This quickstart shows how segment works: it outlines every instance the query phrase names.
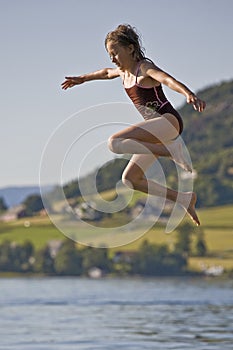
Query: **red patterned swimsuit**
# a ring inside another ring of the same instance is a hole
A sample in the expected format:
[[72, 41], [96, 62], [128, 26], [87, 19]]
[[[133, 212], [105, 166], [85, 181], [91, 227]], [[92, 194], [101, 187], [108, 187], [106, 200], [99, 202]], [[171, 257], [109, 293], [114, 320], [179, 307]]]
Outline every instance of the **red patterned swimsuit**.
[[183, 129], [183, 125], [182, 118], [167, 99], [164, 93], [161, 85], [153, 87], [148, 87], [142, 86], [137, 82], [138, 74], [142, 60], [138, 64], [136, 71], [136, 80], [134, 85], [129, 88], [125, 88], [126, 92], [138, 110], [145, 120], [152, 119], [162, 115], [166, 113], [170, 113], [176, 117], [180, 125], [180, 129], [179, 133], [181, 133]]

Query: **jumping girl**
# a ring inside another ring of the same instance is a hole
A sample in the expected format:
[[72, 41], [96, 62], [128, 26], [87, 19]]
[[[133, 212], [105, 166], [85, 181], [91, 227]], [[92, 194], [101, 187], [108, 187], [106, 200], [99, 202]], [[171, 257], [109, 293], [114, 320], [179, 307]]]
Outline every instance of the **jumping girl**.
[[183, 127], [182, 118], [166, 98], [163, 92], [161, 84], [163, 84], [175, 91], [182, 94], [186, 97], [187, 103], [192, 104], [195, 110], [202, 112], [205, 107], [205, 102], [201, 100], [186, 86], [158, 67], [149, 59], [145, 57], [137, 32], [129, 25], [119, 25], [115, 30], [107, 34], [105, 41], [105, 47], [112, 61], [118, 68], [106, 68], [90, 73], [75, 77], [66, 77], [61, 86], [64, 90], [91, 80], [121, 78], [126, 92], [143, 117], [145, 121], [129, 127], [113, 135], [109, 139], [109, 147], [112, 152], [120, 154], [124, 154], [129, 153], [133, 155], [122, 175], [122, 181], [125, 185], [137, 190], [157, 196], [164, 197], [174, 202], [178, 202], [185, 210], [189, 215], [196, 225], [201, 225], [195, 210], [195, 206], [197, 198], [195, 192], [178, 192], [174, 190], [163, 186], [151, 180], [146, 179], [145, 172], [159, 156], [169, 157], [186, 171], [193, 171], [185, 160], [182, 151], [182, 144], [178, 137], [182, 133]]

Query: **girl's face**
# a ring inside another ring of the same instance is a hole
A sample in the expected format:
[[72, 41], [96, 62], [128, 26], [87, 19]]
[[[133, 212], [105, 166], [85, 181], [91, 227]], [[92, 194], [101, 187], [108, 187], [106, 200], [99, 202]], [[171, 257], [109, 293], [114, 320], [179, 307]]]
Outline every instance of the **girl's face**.
[[113, 63], [117, 65], [119, 68], [123, 70], [128, 68], [130, 67], [130, 63], [132, 63], [133, 58], [132, 54], [134, 50], [134, 49], [133, 45], [125, 46], [119, 44], [115, 44], [110, 41], [110, 42], [107, 43], [107, 50]]

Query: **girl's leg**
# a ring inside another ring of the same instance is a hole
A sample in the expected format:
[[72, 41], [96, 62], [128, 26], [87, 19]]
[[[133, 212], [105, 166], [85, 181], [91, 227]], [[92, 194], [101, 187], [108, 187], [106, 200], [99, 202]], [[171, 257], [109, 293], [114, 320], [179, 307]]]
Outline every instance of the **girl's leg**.
[[172, 157], [172, 159], [184, 169], [188, 171], [192, 171], [190, 167], [185, 160], [182, 151], [182, 145], [179, 140], [171, 141], [179, 137], [179, 124], [177, 119], [171, 114], [166, 114], [161, 117], [139, 123], [123, 130], [110, 137], [109, 142], [109, 147], [114, 153], [123, 154], [127, 153], [134, 154], [155, 154], [158, 156]]
[[195, 210], [195, 204], [197, 199], [195, 193], [191, 192], [178, 192], [172, 189], [163, 186], [159, 184], [152, 180], [147, 180], [145, 177], [145, 173], [149, 166], [158, 158], [154, 155], [141, 155], [135, 154], [131, 159], [124, 171], [122, 177], [122, 182], [127, 186], [134, 189], [153, 195], [165, 198], [178, 203], [184, 208], [196, 225], [200, 225], [198, 217]]

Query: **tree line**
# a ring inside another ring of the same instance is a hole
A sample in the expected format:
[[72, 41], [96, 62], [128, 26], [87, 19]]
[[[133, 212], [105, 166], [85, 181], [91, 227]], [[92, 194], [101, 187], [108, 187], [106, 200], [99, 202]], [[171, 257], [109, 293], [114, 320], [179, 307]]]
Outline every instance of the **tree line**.
[[147, 240], [143, 241], [138, 250], [134, 252], [115, 251], [114, 253], [110, 250], [106, 248], [102, 248], [84, 247], [67, 238], [63, 243], [55, 255], [48, 244], [40, 250], [36, 251], [32, 243], [28, 241], [22, 244], [18, 244], [8, 241], [4, 241], [0, 246], [0, 272], [37, 273], [62, 276], [66, 275], [79, 276], [87, 276], [92, 268], [97, 268], [104, 274], [129, 275], [159, 276], [182, 275], [189, 273], [188, 268], [188, 258], [194, 255], [199, 256], [203, 256], [207, 254], [207, 248], [205, 243], [203, 231], [199, 229], [196, 233], [190, 223], [185, 223], [178, 228], [175, 244], [171, 248], [164, 244], [158, 245], [150, 243]]

